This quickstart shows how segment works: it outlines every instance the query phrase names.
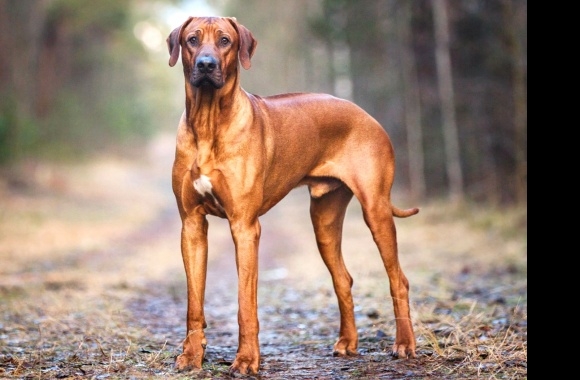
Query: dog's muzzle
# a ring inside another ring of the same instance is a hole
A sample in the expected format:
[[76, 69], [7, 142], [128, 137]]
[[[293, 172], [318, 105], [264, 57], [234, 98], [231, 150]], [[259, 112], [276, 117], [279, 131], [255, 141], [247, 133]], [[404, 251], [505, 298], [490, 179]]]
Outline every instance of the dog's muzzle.
[[215, 57], [206, 55], [198, 57], [195, 61], [191, 77], [191, 82], [194, 87], [200, 87], [208, 85], [218, 89], [222, 87], [224, 83], [220, 67], [219, 62]]

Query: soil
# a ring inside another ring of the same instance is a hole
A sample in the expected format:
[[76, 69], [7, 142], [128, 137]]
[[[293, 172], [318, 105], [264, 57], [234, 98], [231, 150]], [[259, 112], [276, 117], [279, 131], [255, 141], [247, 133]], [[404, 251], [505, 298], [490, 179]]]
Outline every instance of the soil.
[[[206, 306], [208, 348], [203, 370], [179, 373], [172, 367], [185, 335], [186, 287], [179, 245], [180, 223], [170, 186], [170, 174], [174, 137], [161, 135], [137, 160], [107, 157], [78, 165], [24, 164], [0, 181], [0, 378], [34, 379], [218, 379], [244, 376], [227, 372], [237, 350], [237, 280], [233, 247], [227, 221], [211, 217]], [[354, 282], [353, 292], [360, 341], [358, 357], [333, 357], [332, 348], [339, 329], [339, 314], [330, 276], [319, 258], [309, 218], [307, 190], [299, 187], [261, 219], [259, 299], [260, 339], [262, 359], [260, 375], [245, 377], [265, 379], [464, 379], [469, 378], [526, 379], [527, 375], [527, 215], [523, 209], [494, 211], [434, 202], [421, 206], [418, 216], [397, 220], [400, 260], [411, 285], [411, 305], [418, 345], [417, 359], [394, 359], [387, 353], [394, 340], [394, 318], [386, 273], [356, 201], [349, 207], [344, 228], [343, 253]], [[392, 196], [399, 207], [411, 207], [401, 193]]]

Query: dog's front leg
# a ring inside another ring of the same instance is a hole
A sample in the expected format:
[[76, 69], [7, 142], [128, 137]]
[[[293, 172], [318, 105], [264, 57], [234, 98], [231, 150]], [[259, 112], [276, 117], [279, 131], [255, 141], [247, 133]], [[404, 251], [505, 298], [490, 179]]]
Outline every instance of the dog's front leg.
[[207, 343], [204, 332], [206, 325], [204, 313], [204, 299], [206, 279], [208, 245], [207, 240], [207, 234], [208, 224], [205, 216], [195, 211], [182, 219], [181, 245], [182, 254], [187, 280], [188, 305], [187, 318], [187, 334], [183, 344], [183, 352], [176, 360], [176, 369], [183, 370], [194, 368], [201, 369]]
[[238, 274], [238, 296], [239, 308], [238, 312], [239, 334], [239, 344], [237, 354], [230, 370], [235, 372], [256, 374], [259, 370], [260, 356], [258, 337], [259, 325], [257, 314], [258, 255], [258, 248], [261, 230], [257, 217], [250, 221], [229, 221], [236, 251], [236, 262]]

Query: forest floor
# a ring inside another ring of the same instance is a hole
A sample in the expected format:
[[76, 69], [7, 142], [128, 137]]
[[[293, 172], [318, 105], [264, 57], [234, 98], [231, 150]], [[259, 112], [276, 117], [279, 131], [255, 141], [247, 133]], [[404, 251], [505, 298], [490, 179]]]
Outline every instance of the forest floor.
[[[237, 281], [233, 246], [226, 221], [211, 217], [206, 306], [208, 348], [203, 370], [178, 373], [173, 366], [185, 335], [186, 287], [179, 245], [180, 224], [169, 181], [175, 137], [164, 135], [151, 144], [138, 160], [108, 157], [76, 165], [25, 163], [0, 176], [0, 379], [226, 379], [237, 349]], [[343, 253], [353, 280], [360, 355], [348, 358], [332, 357], [332, 346], [338, 335], [339, 315], [330, 277], [317, 252], [309, 217], [307, 189], [297, 189], [261, 219], [259, 298], [260, 338], [262, 358], [260, 375], [247, 378], [274, 379], [527, 379], [527, 209], [492, 210], [468, 206], [454, 207], [445, 203], [409, 204], [399, 193], [392, 196], [398, 207], [421, 206], [421, 213], [411, 218], [397, 220], [400, 260], [411, 285], [410, 299], [418, 347], [416, 359], [394, 359], [387, 353], [394, 340], [394, 318], [387, 277], [378, 253], [355, 200], [350, 204], [344, 227]]]

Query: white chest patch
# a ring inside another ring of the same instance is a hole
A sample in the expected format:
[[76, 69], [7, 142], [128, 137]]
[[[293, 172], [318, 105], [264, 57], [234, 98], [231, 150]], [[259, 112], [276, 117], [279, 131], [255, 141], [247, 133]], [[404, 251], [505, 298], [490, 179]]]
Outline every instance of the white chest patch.
[[199, 178], [193, 181], [193, 185], [195, 190], [202, 196], [207, 194], [213, 196], [212, 189], [212, 185], [209, 177], [205, 176], [206, 175], [201, 175]]

